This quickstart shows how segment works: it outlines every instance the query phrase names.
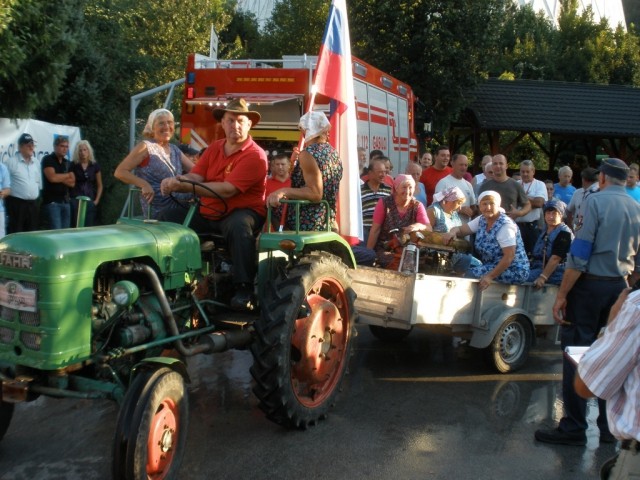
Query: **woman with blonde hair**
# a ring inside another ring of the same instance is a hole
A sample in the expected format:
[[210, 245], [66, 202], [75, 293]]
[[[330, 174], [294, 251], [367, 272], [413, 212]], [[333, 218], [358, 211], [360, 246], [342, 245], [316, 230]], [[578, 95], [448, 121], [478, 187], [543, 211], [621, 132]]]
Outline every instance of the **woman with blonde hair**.
[[141, 201], [144, 214], [150, 205], [151, 209], [151, 218], [156, 218], [160, 211], [171, 204], [170, 197], [161, 195], [160, 184], [164, 178], [178, 176], [190, 171], [193, 166], [193, 162], [183, 154], [177, 145], [170, 143], [175, 133], [175, 124], [173, 115], [168, 109], [158, 109], [151, 112], [142, 134], [146, 139], [136, 145], [133, 149], [121, 162], [115, 170], [114, 176], [125, 183], [137, 186], [141, 189]]
[[93, 149], [90, 143], [86, 140], [82, 140], [77, 143], [72, 156], [71, 172], [75, 175], [75, 185], [70, 192], [71, 197], [72, 213], [71, 224], [74, 225], [77, 219], [78, 205], [77, 196], [87, 196], [90, 200], [87, 204], [84, 226], [95, 226], [96, 213], [97, 207], [100, 202], [103, 192], [103, 186], [101, 169], [95, 158]]

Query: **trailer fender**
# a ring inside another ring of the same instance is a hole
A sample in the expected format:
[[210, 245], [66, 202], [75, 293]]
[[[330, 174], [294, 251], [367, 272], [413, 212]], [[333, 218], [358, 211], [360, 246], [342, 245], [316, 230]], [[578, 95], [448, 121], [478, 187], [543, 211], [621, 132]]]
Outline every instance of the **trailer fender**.
[[190, 378], [185, 363], [181, 360], [177, 358], [167, 357], [150, 357], [142, 360], [133, 368], [130, 380], [131, 383], [141, 371], [152, 369], [154, 370], [163, 367], [169, 368], [182, 376], [186, 383], [191, 383]]
[[474, 325], [473, 332], [470, 342], [470, 346], [477, 348], [485, 348], [489, 346], [494, 338], [498, 330], [505, 320], [511, 317], [516, 316], [526, 318], [528, 326], [531, 330], [532, 338], [535, 338], [532, 319], [527, 311], [520, 308], [516, 308], [500, 305], [496, 305], [481, 314], [480, 327]]

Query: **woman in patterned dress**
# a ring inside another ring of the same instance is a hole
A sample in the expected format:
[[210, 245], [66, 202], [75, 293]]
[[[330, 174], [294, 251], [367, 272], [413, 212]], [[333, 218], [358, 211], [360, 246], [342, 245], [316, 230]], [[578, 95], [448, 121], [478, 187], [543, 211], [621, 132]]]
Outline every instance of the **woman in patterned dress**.
[[183, 154], [177, 145], [169, 143], [175, 132], [175, 126], [173, 114], [169, 110], [163, 109], [157, 109], [150, 113], [146, 126], [143, 131], [143, 136], [148, 139], [141, 142], [123, 159], [114, 172], [114, 176], [125, 183], [137, 186], [141, 189], [141, 202], [143, 211], [145, 215], [149, 206], [151, 207], [150, 218], [157, 218], [158, 213], [164, 208], [172, 204], [169, 196], [163, 196], [160, 191], [160, 185], [163, 179], [172, 176], [177, 176], [190, 171], [193, 166], [193, 162]]
[[415, 181], [411, 175], [399, 174], [394, 180], [392, 195], [380, 199], [375, 207], [372, 226], [367, 243], [367, 248], [375, 250], [378, 261], [383, 267], [393, 269], [398, 268], [399, 258], [397, 249], [389, 248], [394, 246], [392, 230], [398, 229], [400, 234], [406, 234], [417, 231], [432, 230], [423, 204], [413, 197], [415, 189]]
[[[300, 117], [299, 128], [304, 133], [305, 147], [299, 154], [291, 175], [291, 187], [278, 189], [270, 194], [267, 198], [267, 204], [277, 208], [281, 199], [304, 200], [315, 202], [326, 200], [329, 206], [328, 216], [331, 228], [337, 231], [336, 214], [336, 204], [339, 185], [343, 172], [342, 162], [337, 152], [328, 142], [328, 134], [330, 125], [325, 114], [317, 111], [311, 111]], [[327, 209], [325, 203], [315, 203], [300, 206], [300, 230], [307, 231], [322, 230], [326, 229]], [[295, 228], [295, 207], [291, 204], [287, 210], [286, 229], [291, 230]]]
[[[508, 217], [500, 206], [501, 198], [497, 192], [489, 190], [480, 194], [478, 201], [481, 215], [472, 220], [467, 224], [453, 228], [444, 235], [445, 242], [452, 240], [455, 236], [462, 237], [475, 233], [476, 235], [474, 246], [478, 259], [468, 256], [469, 261], [480, 260], [481, 264], [468, 263], [464, 276], [480, 279], [479, 286], [480, 290], [486, 289], [494, 280], [501, 283], [518, 284], [525, 282], [529, 274], [529, 263], [517, 225]], [[464, 262], [459, 262], [458, 267], [464, 268]]]

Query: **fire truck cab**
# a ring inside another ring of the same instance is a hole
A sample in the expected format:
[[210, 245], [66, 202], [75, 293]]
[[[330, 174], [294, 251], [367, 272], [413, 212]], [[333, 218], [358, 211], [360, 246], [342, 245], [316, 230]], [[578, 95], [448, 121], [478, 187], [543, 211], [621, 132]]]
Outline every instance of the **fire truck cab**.
[[[252, 108], [260, 112], [263, 119], [251, 131], [252, 137], [268, 152], [275, 150], [288, 150], [299, 141], [298, 120], [308, 106], [311, 93], [313, 76], [317, 61], [317, 56], [285, 56], [278, 60], [215, 60], [199, 54], [190, 54], [186, 71], [181, 124], [181, 140], [200, 150], [212, 141], [223, 137], [223, 131], [211, 114], [215, 107], [226, 103], [229, 99], [241, 97], [245, 98]], [[415, 159], [418, 154], [418, 145], [415, 133], [415, 98], [411, 87], [361, 60], [352, 56], [352, 61], [357, 113], [357, 144], [368, 152], [377, 148], [392, 160], [395, 172], [402, 172], [409, 161]], [[330, 108], [329, 99], [317, 94], [314, 109], [329, 112]]]

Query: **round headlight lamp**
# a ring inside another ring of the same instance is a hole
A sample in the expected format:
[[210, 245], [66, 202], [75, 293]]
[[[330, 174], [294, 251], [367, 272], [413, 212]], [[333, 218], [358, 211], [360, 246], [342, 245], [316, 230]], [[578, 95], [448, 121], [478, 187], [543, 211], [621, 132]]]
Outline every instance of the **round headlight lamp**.
[[111, 291], [113, 302], [120, 307], [128, 307], [135, 303], [139, 297], [139, 290], [135, 283], [125, 280], [114, 283]]

